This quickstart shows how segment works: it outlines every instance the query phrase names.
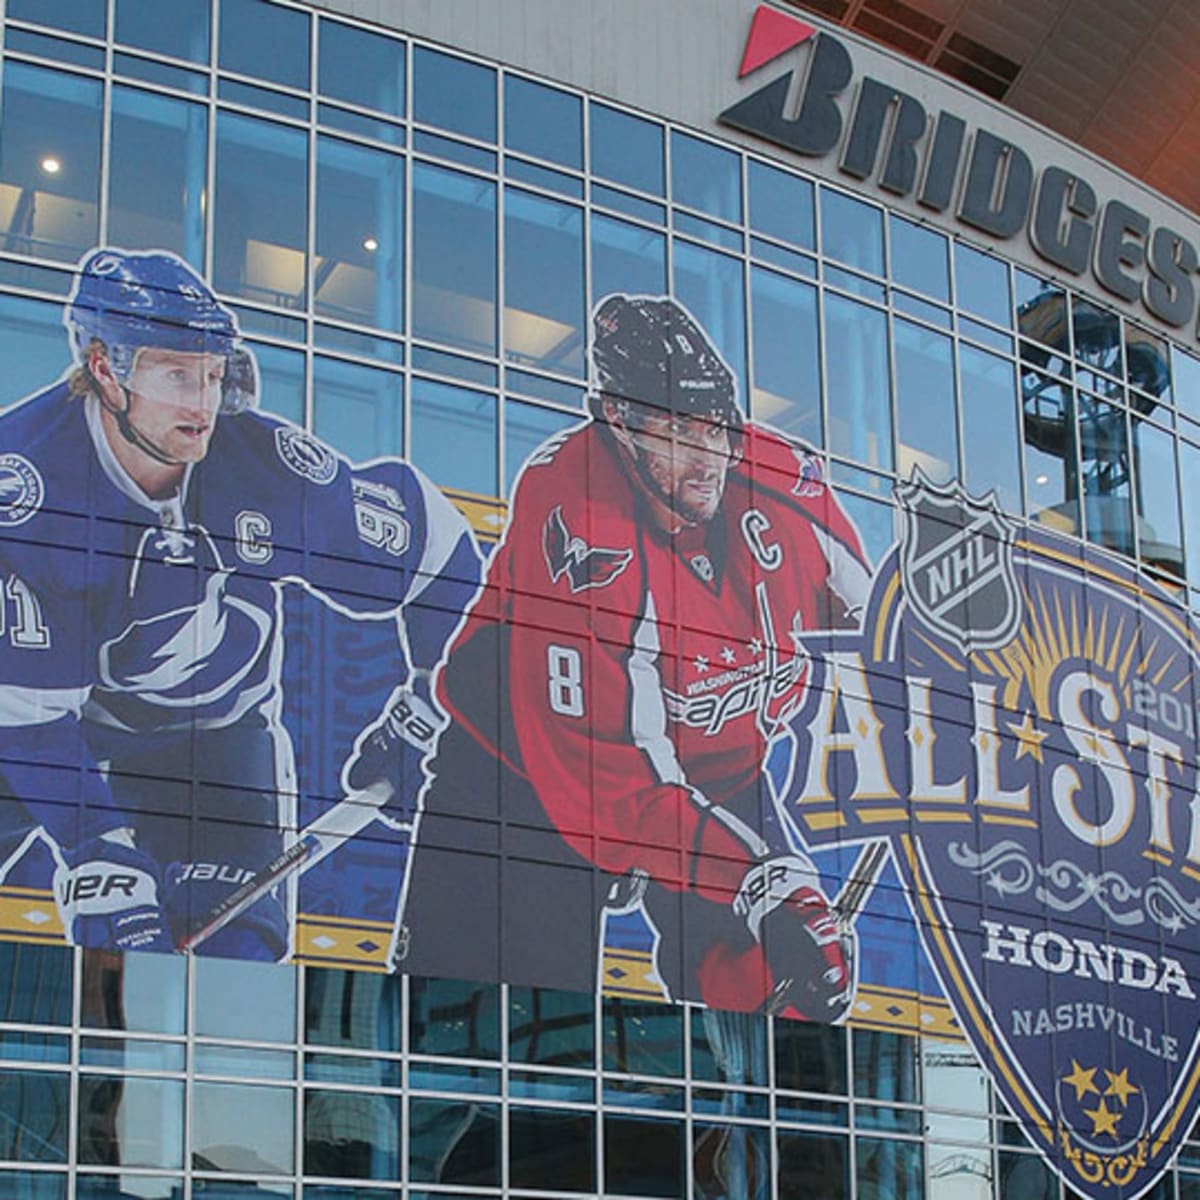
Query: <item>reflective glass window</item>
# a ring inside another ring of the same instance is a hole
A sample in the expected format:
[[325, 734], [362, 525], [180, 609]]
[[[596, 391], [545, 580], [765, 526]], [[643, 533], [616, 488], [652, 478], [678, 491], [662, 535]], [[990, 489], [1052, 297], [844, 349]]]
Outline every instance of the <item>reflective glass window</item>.
[[[15, 1200], [67, 1200], [67, 1175], [41, 1171], [28, 1171], [0, 1170], [0, 1194], [11, 1197]], [[91, 1194], [86, 1191], [86, 1183], [81, 1181], [76, 1200], [91, 1200]]]
[[814, 286], [754, 266], [751, 271], [753, 389], [751, 395], [751, 414], [756, 418], [818, 446], [823, 444], [817, 291]]
[[685, 1195], [685, 1127], [682, 1122], [657, 1118], [626, 1116], [606, 1116], [604, 1124], [605, 1194], [663, 1197], [679, 1197]]
[[978, 496], [994, 489], [1001, 507], [1010, 512], [1021, 512], [1021, 497], [1015, 373], [1013, 364], [1007, 359], [964, 345], [960, 349], [959, 360], [962, 415], [962, 436], [963, 478], [970, 492]]
[[564, 91], [515, 76], [507, 76], [505, 82], [505, 141], [509, 149], [550, 161], [576, 170], [582, 167], [582, 104], [579, 98]]
[[1131, 386], [1165, 403], [1171, 400], [1172, 393], [1169, 349], [1168, 342], [1125, 320], [1125, 355], [1127, 379]]
[[[1183, 511], [1189, 514], [1200, 513], [1200, 449], [1188, 443], [1179, 442], [1181, 496]], [[1192, 518], [1185, 527], [1187, 576], [1194, 584], [1200, 581], [1200, 525]]]
[[67, 1162], [68, 1108], [68, 1077], [64, 1074], [0, 1069], [0, 1112], [5, 1116], [0, 1122], [0, 1158], [28, 1162]]
[[[201, 1035], [261, 1041], [293, 1041], [296, 1035], [296, 970], [290, 966], [204, 957], [194, 959], [195, 969], [195, 1032]], [[249, 996], [254, 996], [255, 1004], [247, 1004], [244, 999]]]
[[[823, 1200], [846, 1200], [850, 1197], [849, 1162], [849, 1146], [847, 1137], [832, 1134], [801, 1132], [780, 1132], [778, 1141], [779, 1161], [778, 1176], [780, 1200], [808, 1200], [812, 1197], [819, 1197]], [[889, 1193], [880, 1193], [880, 1200]]]
[[495, 395], [415, 378], [412, 385], [412, 429], [410, 457], [439, 486], [461, 489], [478, 495], [491, 496], [497, 492], [497, 422]]
[[762, 1014], [727, 1012], [709, 1008], [692, 1012], [692, 1072], [695, 1079], [734, 1084], [766, 1085], [768, 1081], [767, 1054], [767, 1023]]
[[854, 1090], [856, 1097], [910, 1102], [919, 1099], [918, 1076], [917, 1039], [909, 1035], [873, 1030], [855, 1029], [852, 1036], [852, 1051]]
[[314, 361], [313, 392], [314, 432], [353, 462], [364, 462], [382, 455], [401, 455], [403, 451], [403, 379], [399, 374], [318, 356]]
[[219, 60], [221, 68], [299, 89], [307, 89], [309, 85], [309, 18], [307, 13], [271, 3], [267, 0], [220, 0], [220, 18]]
[[414, 49], [414, 117], [421, 122], [483, 141], [496, 142], [496, 76], [492, 69], [437, 51], [418, 47]]
[[496, 189], [494, 183], [455, 171], [420, 163], [413, 169], [413, 263], [412, 334], [478, 352], [493, 353], [496, 343], [497, 246], [496, 217]]
[[517, 473], [528, 458], [540, 445], [557, 432], [578, 423], [583, 413], [569, 413], [508, 399], [505, 404], [505, 476], [506, 494], [511, 495]]
[[[1008, 1151], [999, 1151], [997, 1155], [996, 1200], [1056, 1200], [1059, 1194], [1057, 1180], [1052, 1169], [1040, 1155], [1015, 1153]], [[1194, 1200], [1192, 1193], [1181, 1192], [1181, 1200]], [[1195, 1195], [1200, 1197], [1200, 1190]]]
[[186, 959], [166, 955], [131, 953], [116, 954], [104, 951], [84, 950], [81, 996], [81, 1021], [83, 1025], [103, 1029], [166, 1033], [183, 1033], [186, 996]]
[[891, 471], [893, 463], [891, 411], [886, 318], [883, 313], [843, 297], [826, 294], [825, 313], [829, 447], [836, 453], [876, 468]]
[[400, 156], [323, 136], [318, 140], [316, 198], [316, 261], [314, 269], [314, 307], [319, 314], [389, 330], [402, 330], [404, 301], [404, 160]]
[[210, 0], [173, 0], [169, 7], [162, 4], [160, 0], [116, 0], [116, 37], [119, 42], [152, 52], [198, 63], [207, 63], [210, 55]]
[[480, 1187], [498, 1187], [500, 1183], [500, 1110], [498, 1105], [419, 1099], [410, 1100], [408, 1132], [409, 1177], [413, 1182]]
[[1174, 382], [1174, 396], [1180, 412], [1194, 421], [1200, 422], [1200, 358], [1187, 354], [1172, 346], [1172, 371]]
[[820, 194], [821, 236], [824, 253], [844, 264], [881, 277], [884, 273], [883, 242], [883, 215], [880, 209], [844, 194], [827, 188], [822, 188]]
[[234, 1084], [197, 1082], [191, 1090], [191, 1149], [193, 1165], [212, 1171], [241, 1174], [279, 1174], [294, 1170], [295, 1119], [294, 1112], [295, 1091], [287, 1088]]
[[878, 563], [894, 542], [895, 523], [893, 506], [890, 501], [882, 501], [839, 489], [838, 494], [848, 514], [859, 531], [866, 554], [868, 563]]
[[506, 359], [511, 362], [581, 375], [583, 368], [585, 306], [584, 291], [583, 216], [580, 208], [508, 187], [505, 194], [506, 249], [504, 331]]
[[309, 968], [305, 974], [305, 1037], [308, 1042], [321, 1045], [393, 1052], [400, 1050], [401, 1024], [401, 992], [399, 976], [373, 974], [359, 971]]
[[299, 425], [305, 424], [305, 363], [303, 353], [271, 345], [257, 345], [252, 348], [258, 363], [260, 380], [260, 407]]
[[1077, 396], [1080, 468], [1084, 497], [1087, 539], [1095, 543], [1127, 555], [1135, 554], [1128, 425], [1126, 411], [1079, 390]]
[[182, 1081], [135, 1077], [83, 1075], [79, 1081], [78, 1158], [81, 1163], [96, 1165], [173, 1168], [182, 1167], [184, 1090]]
[[767, 1200], [770, 1196], [771, 1165], [769, 1135], [765, 1129], [742, 1125], [696, 1122], [693, 1127], [692, 1148], [695, 1195], [699, 1200], [723, 1200], [727, 1197], [745, 1197], [749, 1200]]
[[500, 990], [497, 986], [456, 981], [413, 978], [410, 982], [410, 1051], [415, 1054], [434, 1054], [489, 1059], [499, 1057]]
[[1002, 326], [1010, 328], [1012, 322], [1009, 272], [1006, 263], [956, 241], [954, 248], [955, 287], [957, 304], [968, 312]]
[[1169, 434], [1134, 415], [1131, 420], [1140, 555], [1143, 561], [1178, 578], [1183, 578], [1182, 538], [1179, 513], [1179, 490], [1173, 439]]
[[[0, 406], [6, 406], [47, 386], [61, 374], [68, 365], [69, 351], [61, 322], [62, 308], [60, 304], [11, 296], [0, 296], [0, 360], [6, 365], [0, 383]], [[32, 955], [34, 947], [25, 947]]]
[[306, 293], [307, 136], [302, 132], [254, 118], [223, 112], [218, 115], [215, 190], [214, 249], [214, 284], [218, 290], [282, 307], [304, 308]]
[[907, 1142], [861, 1136], [856, 1140], [855, 1171], [859, 1195], [885, 1197], [889, 1200], [925, 1200], [922, 1161], [922, 1145], [918, 1142]]
[[1120, 318], [1113, 312], [1073, 296], [1071, 302], [1073, 340], [1075, 357], [1097, 370], [1118, 378], [1123, 378], [1124, 373], [1122, 332]]
[[603, 1002], [603, 1065], [606, 1070], [644, 1075], [679, 1076], [683, 1070], [684, 1009], [676, 1006], [606, 998]]
[[591, 223], [593, 306], [609, 294], [620, 292], [631, 294], [662, 295], [666, 293], [666, 243], [663, 235], [639, 226], [594, 213]]
[[328, 20], [322, 20], [319, 27], [318, 68], [319, 91], [324, 96], [395, 116], [403, 116], [405, 101], [405, 47], [403, 42], [371, 31]]
[[594, 102], [590, 106], [591, 154], [591, 173], [602, 178], [657, 195], [663, 195], [665, 178], [663, 136], [662, 127], [655, 123]]
[[6, 15], [10, 18], [45, 25], [92, 37], [100, 38], [105, 35], [106, 0], [54, 0], [53, 4], [47, 5], [45, 0], [6, 0]]
[[749, 214], [751, 227], [757, 232], [808, 249], [815, 247], [813, 185], [806, 180], [752, 159], [748, 165]]
[[738, 382], [738, 400], [744, 410], [746, 402], [746, 341], [743, 272], [741, 260], [677, 240], [674, 255], [675, 295], [692, 313], [733, 372]]
[[0, 250], [73, 262], [98, 241], [98, 220], [102, 85], [97, 81], [15, 62], [5, 63], [0, 111], [0, 209]]
[[120, 86], [113, 88], [110, 158], [108, 242], [130, 249], [157, 248], [172, 250], [199, 270], [203, 270], [208, 111], [205, 106]]
[[1079, 469], [1076, 436], [1074, 390], [1054, 377], [1033, 371], [1025, 371], [1022, 376], [1024, 449], [1028, 512], [1033, 518], [1060, 531], [1076, 535], [1081, 534]]
[[893, 281], [911, 290], [948, 303], [950, 298], [949, 275], [949, 249], [946, 237], [928, 228], [892, 215], [889, 219], [891, 277]]
[[556, 1190], [576, 1192], [595, 1191], [595, 1114], [549, 1109], [537, 1109], [513, 1106], [509, 1111], [510, 1186], [514, 1188], [541, 1189], [550, 1184]]
[[304, 1103], [304, 1171], [309, 1174], [358, 1179], [394, 1179], [399, 1177], [400, 1103], [399, 1098], [351, 1090], [341, 1091], [309, 1089], [306, 1093]]
[[776, 1086], [790, 1090], [842, 1094], [847, 1091], [847, 1035], [844, 1028], [814, 1023], [784, 1020], [775, 1022], [775, 1058]]
[[958, 476], [958, 454], [956, 428], [953, 350], [951, 338], [898, 318], [893, 324], [898, 426], [897, 467], [902, 478], [907, 480], [918, 467], [928, 479], [941, 483]]
[[680, 132], [673, 132], [671, 141], [672, 197], [675, 202], [731, 222], [740, 222], [742, 217], [740, 156], [732, 151]]
[[546, 1065], [589, 1067], [593, 1064], [594, 1044], [594, 997], [589, 993], [574, 993], [541, 988], [514, 988], [510, 989], [509, 1022], [510, 1026], [509, 1045], [511, 1058], [516, 1061]]

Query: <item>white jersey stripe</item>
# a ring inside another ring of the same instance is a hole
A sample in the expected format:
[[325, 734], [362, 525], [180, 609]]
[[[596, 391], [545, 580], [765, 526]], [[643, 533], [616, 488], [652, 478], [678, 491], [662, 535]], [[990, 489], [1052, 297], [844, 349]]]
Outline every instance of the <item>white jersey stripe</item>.
[[686, 778], [676, 756], [674, 746], [667, 734], [667, 717], [657, 662], [661, 649], [657, 626], [656, 610], [652, 594], [647, 591], [643, 613], [634, 634], [634, 649], [627, 664], [631, 687], [631, 728], [635, 744], [646, 754], [661, 782], [686, 785]]

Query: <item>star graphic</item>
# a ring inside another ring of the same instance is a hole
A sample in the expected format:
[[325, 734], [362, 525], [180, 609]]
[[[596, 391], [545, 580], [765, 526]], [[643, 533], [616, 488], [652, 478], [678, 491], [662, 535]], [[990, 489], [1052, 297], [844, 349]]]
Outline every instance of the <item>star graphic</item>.
[[760, 639], [756, 637], [750, 640], [747, 644], [747, 648], [752, 656], [757, 657], [761, 655], [763, 651], [763, 645]]
[[1034, 724], [1030, 713], [1026, 712], [1020, 724], [1009, 722], [1007, 726], [1017, 739], [1016, 760], [1028, 755], [1040, 764], [1043, 762], [1042, 745], [1048, 736], [1046, 732], [1038, 730]]
[[1093, 1121], [1092, 1135], [1097, 1136], [1103, 1133], [1108, 1133], [1115, 1139], [1118, 1135], [1117, 1126], [1121, 1115], [1116, 1111], [1109, 1111], [1103, 1099], [1101, 1099], [1096, 1109], [1090, 1110], [1083, 1110], [1085, 1115]]
[[727, 664], [732, 665], [736, 659], [736, 655], [733, 649], [728, 646], [722, 647], [721, 656], [722, 660]]
[[1131, 1083], [1128, 1078], [1128, 1068], [1124, 1068], [1119, 1073], [1104, 1069], [1109, 1082], [1104, 1095], [1113, 1095], [1117, 1097], [1123, 1107], [1127, 1107], [1130, 1096], [1138, 1093], [1140, 1089]]
[[705, 656], [699, 654], [694, 661], [694, 667], [697, 673], [705, 673], [709, 668], [709, 659]]
[[1075, 1089], [1077, 1102], [1090, 1092], [1100, 1093], [1094, 1081], [1097, 1069], [1084, 1069], [1076, 1060], [1072, 1059], [1072, 1072], [1064, 1077], [1062, 1081]]

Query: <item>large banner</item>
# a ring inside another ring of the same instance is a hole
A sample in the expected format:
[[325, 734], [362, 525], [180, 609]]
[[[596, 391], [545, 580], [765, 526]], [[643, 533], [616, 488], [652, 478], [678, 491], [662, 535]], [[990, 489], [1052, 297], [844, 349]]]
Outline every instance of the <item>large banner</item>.
[[896, 490], [896, 543], [874, 564], [812, 450], [741, 416], [734, 377], [694, 318], [670, 298], [612, 295], [594, 313], [589, 412], [524, 464], [498, 546], [480, 545], [460, 512], [412, 465], [392, 457], [354, 465], [317, 438], [260, 407], [258, 371], [231, 314], [178, 258], [101, 249], [86, 257], [64, 316], [72, 365], [60, 380], [0, 416], [0, 775], [0, 934], [10, 938], [496, 980], [968, 1038], [1027, 1135], [1078, 1193], [1131, 1199], [1153, 1186], [1191, 1125], [1200, 1099], [1196, 997], [1200, 864], [1195, 626], [1173, 598], [1120, 559], [1002, 515], [993, 499], [916, 476]]

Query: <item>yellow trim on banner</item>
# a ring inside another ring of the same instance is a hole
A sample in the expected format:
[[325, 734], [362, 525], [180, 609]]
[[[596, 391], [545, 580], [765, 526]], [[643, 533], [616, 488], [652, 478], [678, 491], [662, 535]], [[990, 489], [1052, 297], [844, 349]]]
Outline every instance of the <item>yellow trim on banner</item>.
[[316, 966], [338, 966], [361, 970], [387, 971], [388, 955], [393, 933], [393, 923], [317, 915], [300, 914], [296, 920], [294, 963]]
[[507, 516], [507, 505], [505, 501], [491, 496], [453, 489], [443, 488], [443, 492], [460, 511], [478, 537], [490, 543], [498, 541], [505, 527]]
[[44, 942], [64, 942], [64, 931], [51, 890], [24, 888], [7, 885], [0, 889], [0, 937], [9, 940]]

